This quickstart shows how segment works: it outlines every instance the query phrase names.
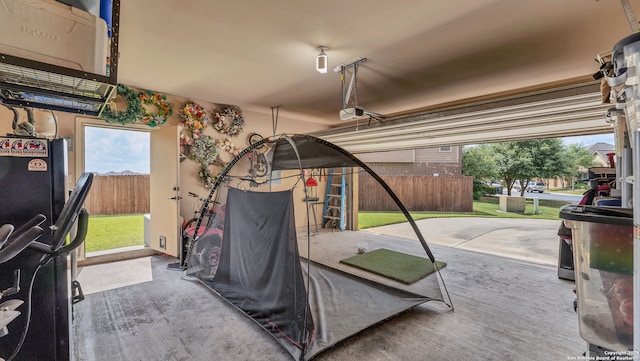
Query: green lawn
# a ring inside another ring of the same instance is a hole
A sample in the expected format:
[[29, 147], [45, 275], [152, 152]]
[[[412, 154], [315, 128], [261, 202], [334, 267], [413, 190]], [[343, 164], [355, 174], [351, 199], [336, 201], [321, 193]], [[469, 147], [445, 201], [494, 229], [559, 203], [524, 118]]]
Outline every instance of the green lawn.
[[90, 215], [88, 226], [88, 231], [85, 242], [86, 246], [86, 252], [92, 252], [144, 244], [144, 214], [134, 214], [130, 215]]
[[[86, 252], [92, 252], [137, 245], [143, 245], [144, 225], [144, 214], [135, 214], [133, 215], [94, 215], [90, 216], [86, 241]], [[559, 220], [559, 210], [566, 202], [539, 200], [539, 206], [540, 214], [534, 214], [532, 200], [527, 200], [525, 213], [508, 213], [499, 211], [499, 199], [495, 197], [485, 197], [473, 202], [473, 212], [463, 213], [433, 212], [411, 212], [412, 217], [416, 220], [427, 218], [466, 217], [509, 218], [529, 218]], [[369, 212], [359, 211], [359, 228], [361, 229], [390, 224], [399, 223], [408, 221], [401, 212]]]
[[[410, 212], [411, 216], [416, 220], [428, 218], [472, 217], [501, 218], [531, 218], [540, 219], [559, 220], [559, 211], [562, 206], [567, 204], [566, 202], [543, 200], [539, 200], [539, 214], [534, 214], [533, 200], [527, 200], [525, 213], [508, 213], [499, 211], [499, 199], [495, 197], [484, 197], [479, 200], [473, 202], [473, 212], [461, 213], [437, 212]], [[406, 217], [400, 212], [370, 212], [360, 211], [358, 214], [358, 226], [361, 229], [397, 223], [406, 222]]]

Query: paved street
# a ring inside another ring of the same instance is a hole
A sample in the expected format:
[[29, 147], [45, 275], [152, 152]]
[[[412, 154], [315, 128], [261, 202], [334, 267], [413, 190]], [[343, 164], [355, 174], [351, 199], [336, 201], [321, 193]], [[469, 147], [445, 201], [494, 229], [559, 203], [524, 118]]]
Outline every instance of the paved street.
[[[564, 201], [574, 203], [578, 203], [582, 199], [582, 195], [576, 195], [560, 193], [549, 193], [551, 192], [537, 193], [525, 192], [524, 195], [525, 198], [533, 198]], [[519, 195], [519, 192], [512, 192], [512, 196]], [[504, 189], [503, 194], [505, 195], [508, 193]]]

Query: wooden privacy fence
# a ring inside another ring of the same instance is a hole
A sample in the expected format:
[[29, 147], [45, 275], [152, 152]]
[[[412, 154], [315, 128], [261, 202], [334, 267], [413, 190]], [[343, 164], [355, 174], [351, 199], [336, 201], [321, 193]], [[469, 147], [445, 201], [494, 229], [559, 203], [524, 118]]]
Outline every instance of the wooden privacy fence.
[[113, 214], [149, 213], [150, 209], [150, 175], [115, 175], [99, 176], [95, 175], [93, 179], [92, 185], [84, 204], [85, 209], [92, 215]]
[[[467, 176], [381, 176], [409, 211], [467, 212], [473, 212], [473, 177]], [[360, 173], [359, 178], [359, 211], [399, 211], [397, 205], [373, 177], [368, 174]]]

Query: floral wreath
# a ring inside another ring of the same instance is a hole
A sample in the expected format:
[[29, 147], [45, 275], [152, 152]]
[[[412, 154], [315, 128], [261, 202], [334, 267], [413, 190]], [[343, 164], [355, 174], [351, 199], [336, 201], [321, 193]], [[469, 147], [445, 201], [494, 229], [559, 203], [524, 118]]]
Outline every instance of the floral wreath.
[[221, 140], [217, 140], [216, 143], [218, 147], [221, 151], [225, 151], [235, 156], [237, 156], [240, 152], [240, 151], [230, 139], [231, 138], [224, 138]]
[[204, 187], [208, 189], [211, 188], [217, 177], [213, 176], [213, 175], [209, 168], [209, 165], [205, 164], [201, 164], [200, 168], [198, 172], [198, 176]]
[[205, 128], [206, 128], [209, 121], [208, 115], [206, 111], [203, 107], [192, 101], [187, 101], [180, 110], [180, 115], [183, 120], [185, 127], [194, 133], [200, 135]]
[[[213, 184], [217, 177], [213, 175], [210, 166], [216, 166], [225, 167], [226, 163], [219, 158], [220, 152], [224, 151], [235, 155], [239, 154], [240, 149], [236, 148], [235, 144], [227, 137], [221, 140], [217, 140], [210, 136], [204, 135], [204, 131], [208, 125], [209, 119], [207, 112], [203, 107], [192, 101], [188, 101], [182, 107], [179, 112], [182, 120], [181, 124], [183, 127], [180, 137], [180, 145], [182, 149], [182, 158], [188, 158], [201, 164], [198, 171], [198, 177], [205, 188], [210, 188]], [[213, 125], [216, 130], [231, 135], [238, 134], [242, 129], [244, 121], [240, 115], [240, 109], [236, 107], [231, 106], [224, 108], [223, 112], [216, 112], [215, 117], [217, 122]], [[232, 119], [230, 125], [224, 122], [228, 119]]]
[[155, 105], [157, 108], [157, 113], [152, 113], [143, 107], [141, 107], [142, 111], [142, 121], [149, 126], [154, 127], [160, 124], [164, 124], [173, 112], [173, 106], [167, 100], [166, 95], [161, 95], [148, 90], [139, 94], [140, 101], [146, 105]]
[[213, 183], [217, 178], [217, 176], [214, 176], [209, 167], [213, 165], [224, 168], [229, 164], [224, 162], [218, 158], [210, 164], [201, 164], [198, 172], [198, 176], [201, 182], [205, 188], [210, 189]]
[[127, 107], [125, 111], [114, 110], [110, 105], [105, 107], [99, 117], [108, 123], [124, 125], [134, 123], [140, 119], [140, 115], [142, 111], [141, 101], [139, 96], [139, 92], [133, 90], [119, 83], [116, 90], [116, 93], [124, 98], [127, 102]]
[[198, 172], [198, 176], [205, 188], [210, 188], [215, 180], [216, 178], [212, 173], [209, 168], [212, 165], [225, 165], [218, 157], [219, 155], [218, 145], [216, 140], [210, 136], [206, 135], [203, 135], [197, 138], [192, 139], [193, 143], [190, 147], [188, 158], [201, 164]]
[[189, 157], [189, 156], [191, 152], [191, 148], [193, 145], [195, 141], [193, 137], [189, 135], [184, 132], [184, 125], [181, 123], [179, 124], [180, 128], [180, 161], [182, 161]]
[[244, 120], [241, 114], [241, 111], [239, 107], [233, 106], [224, 106], [222, 110], [215, 112], [215, 117], [217, 122], [212, 125], [219, 132], [227, 134], [231, 136], [235, 136], [242, 131], [244, 124]]
[[181, 159], [189, 157], [191, 152], [191, 148], [196, 140], [201, 136], [209, 121], [208, 115], [205, 109], [198, 104], [192, 101], [187, 101], [179, 111], [180, 116], [182, 120], [181, 124], [183, 127], [180, 137], [181, 155]]
[[219, 154], [218, 148], [215, 139], [210, 136], [204, 135], [194, 139], [193, 144], [191, 147], [191, 151], [189, 155], [189, 159], [205, 165], [213, 164], [217, 158]]

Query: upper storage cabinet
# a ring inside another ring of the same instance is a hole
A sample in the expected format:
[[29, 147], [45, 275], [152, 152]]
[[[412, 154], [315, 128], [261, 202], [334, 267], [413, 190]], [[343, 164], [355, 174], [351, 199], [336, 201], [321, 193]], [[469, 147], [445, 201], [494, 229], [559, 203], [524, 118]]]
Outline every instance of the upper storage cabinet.
[[0, 102], [8, 105], [38, 108], [97, 116], [107, 104], [117, 85], [118, 31], [120, 0], [102, 0], [96, 4], [99, 13], [101, 6], [103, 13], [102, 17], [76, 7], [52, 0], [0, 0], [0, 75]]

